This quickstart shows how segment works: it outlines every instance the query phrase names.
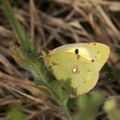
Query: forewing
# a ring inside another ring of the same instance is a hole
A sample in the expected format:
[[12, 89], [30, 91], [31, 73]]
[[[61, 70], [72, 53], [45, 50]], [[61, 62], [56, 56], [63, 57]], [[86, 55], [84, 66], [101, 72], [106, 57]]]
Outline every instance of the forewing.
[[110, 50], [108, 46], [104, 44], [96, 42], [92, 42], [90, 43], [77, 43], [64, 45], [53, 50], [52, 53], [53, 54], [55, 54], [59, 52], [65, 52], [74, 53], [75, 55], [75, 50], [78, 49], [79, 51], [79, 56], [91, 62], [91, 65], [92, 63], [99, 72], [107, 60], [109, 56]]

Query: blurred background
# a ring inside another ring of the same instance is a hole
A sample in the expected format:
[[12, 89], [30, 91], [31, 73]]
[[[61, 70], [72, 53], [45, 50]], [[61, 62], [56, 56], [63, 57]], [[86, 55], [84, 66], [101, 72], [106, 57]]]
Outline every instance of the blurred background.
[[[120, 120], [120, 114], [119, 116], [120, 108], [120, 100], [119, 96], [120, 92], [120, 0], [9, 0], [12, 6], [15, 15], [18, 20], [25, 28], [31, 38], [34, 42], [36, 49], [39, 54], [42, 47], [46, 47], [51, 50], [59, 46], [70, 43], [86, 42], [90, 42], [94, 41], [107, 44], [111, 48], [111, 53], [109, 59], [107, 63], [101, 71], [99, 81], [94, 89], [89, 93], [85, 96], [88, 96], [87, 100], [83, 101], [83, 100], [78, 104], [86, 110], [82, 114], [83, 118], [76, 120], [92, 120], [90, 119], [84, 119], [88, 112], [93, 116], [95, 120]], [[55, 108], [46, 107], [46, 104], [50, 103], [54, 104], [54, 102], [50, 100], [45, 96], [41, 95], [41, 92], [39, 88], [37, 88], [32, 80], [33, 79], [30, 72], [25, 70], [19, 66], [11, 55], [9, 48], [13, 45], [19, 45], [16, 36], [11, 27], [8, 20], [5, 16], [0, 3], [0, 120], [4, 120], [9, 119], [14, 120], [18, 120], [18, 118], [30, 120], [64, 120], [66, 119], [61, 111], [57, 111]], [[3, 82], [11, 85], [21, 91], [29, 94], [41, 100], [40, 104], [25, 97], [11, 90], [4, 87]], [[104, 99], [94, 101], [94, 95], [99, 96]], [[12, 104], [17, 104], [18, 106], [11, 109]], [[77, 112], [77, 108], [75, 106], [73, 112]], [[15, 118], [14, 113], [20, 117]], [[13, 119], [8, 116], [14, 116]], [[117, 118], [113, 115], [117, 114]], [[105, 99], [106, 98], [111, 98], [112, 99]], [[92, 97], [89, 98], [90, 94]], [[92, 101], [90, 104], [90, 100]]]

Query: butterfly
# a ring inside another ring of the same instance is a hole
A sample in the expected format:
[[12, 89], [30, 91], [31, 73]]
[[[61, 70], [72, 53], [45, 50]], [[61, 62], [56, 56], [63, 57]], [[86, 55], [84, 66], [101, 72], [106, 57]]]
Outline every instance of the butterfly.
[[110, 52], [110, 48], [106, 45], [101, 43], [95, 42], [91, 42], [89, 43], [76, 43], [64, 45], [56, 48], [52, 50], [47, 54], [44, 57], [45, 65], [50, 69], [57, 80], [61, 81], [61, 82], [66, 80], [69, 79], [71, 80], [71, 87], [75, 90], [77, 95], [81, 95], [86, 93], [90, 91], [95, 86], [97, 82], [99, 77], [99, 73], [103, 66], [107, 60], [109, 56]]

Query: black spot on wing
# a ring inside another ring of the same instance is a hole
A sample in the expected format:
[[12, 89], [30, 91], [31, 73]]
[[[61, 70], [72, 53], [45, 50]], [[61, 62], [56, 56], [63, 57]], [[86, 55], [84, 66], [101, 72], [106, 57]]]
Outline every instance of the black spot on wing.
[[92, 62], [96, 61], [92, 59], [91, 62]]
[[75, 49], [74, 53], [75, 51], [75, 54], [79, 54], [79, 49]]
[[79, 52], [79, 49], [75, 49], [75, 51], [74, 51], [77, 56], [77, 61], [80, 57]]

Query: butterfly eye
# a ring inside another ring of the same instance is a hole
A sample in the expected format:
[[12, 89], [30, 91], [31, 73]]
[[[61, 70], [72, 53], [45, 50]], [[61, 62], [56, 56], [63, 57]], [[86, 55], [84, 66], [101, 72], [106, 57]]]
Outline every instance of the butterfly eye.
[[77, 49], [75, 49], [75, 54], [79, 54], [79, 50]]

